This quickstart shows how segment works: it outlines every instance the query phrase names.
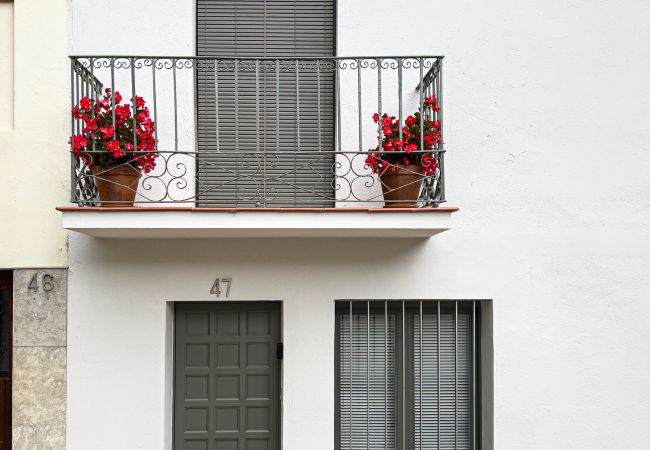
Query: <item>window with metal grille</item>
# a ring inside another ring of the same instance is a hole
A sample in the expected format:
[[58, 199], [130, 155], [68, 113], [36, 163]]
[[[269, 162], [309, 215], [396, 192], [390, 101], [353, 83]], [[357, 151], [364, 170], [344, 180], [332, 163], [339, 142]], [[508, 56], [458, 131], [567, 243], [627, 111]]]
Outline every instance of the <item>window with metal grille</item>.
[[470, 301], [341, 301], [337, 303], [336, 326], [336, 393], [337, 399], [336, 422], [337, 450], [373, 450], [478, 449], [478, 367], [480, 302]]

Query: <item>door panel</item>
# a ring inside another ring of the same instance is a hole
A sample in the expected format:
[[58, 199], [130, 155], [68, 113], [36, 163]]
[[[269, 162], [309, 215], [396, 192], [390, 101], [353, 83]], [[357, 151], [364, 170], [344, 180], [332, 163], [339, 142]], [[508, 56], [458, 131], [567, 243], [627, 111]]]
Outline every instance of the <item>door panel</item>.
[[175, 450], [277, 450], [279, 446], [279, 363], [276, 353], [277, 345], [280, 341], [280, 320], [279, 303], [229, 303], [177, 304], [175, 322]]

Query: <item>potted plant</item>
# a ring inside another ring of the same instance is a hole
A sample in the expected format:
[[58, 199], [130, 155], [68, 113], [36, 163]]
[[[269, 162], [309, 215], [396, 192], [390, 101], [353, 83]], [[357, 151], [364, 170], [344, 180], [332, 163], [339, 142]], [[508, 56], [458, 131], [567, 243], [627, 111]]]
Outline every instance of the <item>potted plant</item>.
[[69, 141], [73, 152], [83, 160], [93, 175], [101, 206], [133, 206], [140, 177], [143, 172], [148, 173], [154, 169], [158, 155], [154, 136], [155, 124], [150, 117], [150, 113], [143, 98], [135, 96], [135, 112], [132, 112], [131, 104], [121, 104], [122, 96], [117, 91], [112, 95], [111, 89], [106, 89], [102, 97], [95, 100], [85, 97], [72, 110], [73, 117], [83, 122], [82, 134], [72, 135]]
[[[420, 110], [407, 117], [402, 125], [396, 118], [385, 113], [381, 117], [381, 131], [379, 135], [380, 145], [370, 151], [365, 163], [378, 175], [381, 184], [386, 208], [408, 208], [417, 207], [422, 185], [425, 177], [433, 175], [438, 169], [438, 162], [433, 151], [437, 145], [442, 143], [440, 132], [441, 126], [439, 121], [434, 121], [427, 118], [423, 119], [423, 137], [424, 149], [420, 148]], [[432, 96], [425, 99], [423, 107], [435, 112], [440, 111], [436, 96]], [[373, 119], [375, 123], [379, 123], [379, 114], [375, 112]], [[400, 125], [403, 137], [400, 140]]]

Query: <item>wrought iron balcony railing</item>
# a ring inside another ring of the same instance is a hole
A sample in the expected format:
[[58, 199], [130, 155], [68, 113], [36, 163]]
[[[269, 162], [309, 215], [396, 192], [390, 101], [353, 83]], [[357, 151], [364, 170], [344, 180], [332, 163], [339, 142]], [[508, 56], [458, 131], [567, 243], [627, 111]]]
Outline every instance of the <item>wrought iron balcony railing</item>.
[[[140, 206], [170, 205], [210, 207], [381, 207], [389, 193], [417, 184], [417, 206], [436, 206], [445, 201], [442, 96], [442, 57], [242, 58], [103, 56], [73, 56], [71, 62], [72, 108], [84, 97], [100, 98], [108, 88], [112, 97], [118, 91], [135, 112], [137, 97], [145, 98], [155, 125], [155, 163], [129, 188], [137, 192], [135, 203]], [[106, 170], [90, 169], [108, 151], [101, 131], [88, 132], [84, 119], [72, 117], [72, 134], [90, 137], [82, 156], [71, 150], [71, 201], [84, 206], [99, 204], [97, 182], [105, 181]], [[410, 157], [427, 161], [425, 170], [412, 170], [404, 185], [387, 185], [381, 178]], [[372, 121], [374, 113], [386, 113], [400, 122], [393, 132], [395, 140], [417, 142], [411, 146], [386, 144], [386, 133], [381, 120]], [[120, 164], [129, 165], [141, 158], [137, 133]], [[418, 136], [405, 136], [404, 122], [420, 110]], [[435, 123], [438, 133], [435, 141], [425, 134], [426, 123]], [[437, 107], [423, 107], [426, 99], [436, 97]], [[106, 113], [116, 120], [116, 108], [113, 102]], [[136, 129], [139, 118], [134, 114], [128, 118]], [[101, 199], [103, 205], [111, 203]]]

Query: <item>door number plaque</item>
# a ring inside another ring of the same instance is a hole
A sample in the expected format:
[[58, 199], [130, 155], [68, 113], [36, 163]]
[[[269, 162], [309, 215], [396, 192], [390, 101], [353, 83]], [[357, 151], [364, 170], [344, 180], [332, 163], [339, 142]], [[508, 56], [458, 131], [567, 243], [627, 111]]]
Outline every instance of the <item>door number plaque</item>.
[[217, 277], [214, 282], [210, 291], [210, 294], [214, 294], [218, 298], [220, 298], [222, 294], [225, 294], [225, 298], [228, 298], [230, 291], [232, 282], [232, 278], [221, 278]]
[[[43, 274], [41, 278], [41, 282], [42, 290], [46, 292], [52, 291], [54, 288], [54, 277], [50, 274]], [[33, 274], [27, 287], [27, 290], [37, 292], [39, 289], [39, 272]]]

